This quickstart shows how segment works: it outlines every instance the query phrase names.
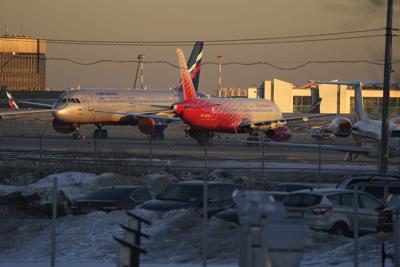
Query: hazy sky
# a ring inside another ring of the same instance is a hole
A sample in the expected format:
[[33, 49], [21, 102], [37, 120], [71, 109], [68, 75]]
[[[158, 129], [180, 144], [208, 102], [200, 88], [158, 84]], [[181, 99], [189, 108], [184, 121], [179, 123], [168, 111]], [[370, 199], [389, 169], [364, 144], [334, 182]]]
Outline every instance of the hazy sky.
[[[277, 1], [257, 0], [203, 0], [199, 1], [167, 0], [63, 0], [0, 0], [0, 25], [2, 30], [7, 24], [9, 33], [20, 34], [22, 24], [24, 34], [37, 38], [93, 40], [148, 41], [229, 39], [309, 34], [346, 31], [384, 27], [386, 22], [386, 0], [281, 0]], [[216, 55], [222, 55], [224, 62], [235, 61], [249, 62], [266, 61], [284, 67], [299, 65], [310, 60], [355, 60], [359, 59], [382, 60], [384, 53], [384, 37], [367, 39], [310, 43], [239, 46], [204, 46], [204, 61], [216, 61]], [[314, 64], [298, 70], [280, 71], [267, 66], [223, 66], [223, 85], [245, 87], [252, 85], [259, 85], [261, 81], [276, 78], [285, 80], [300, 85], [311, 79], [368, 80], [383, 80], [383, 68], [364, 64]], [[78, 86], [85, 87], [132, 87], [137, 64], [133, 63], [118, 64], [114, 63], [104, 63], [93, 66], [81, 66], [64, 62], [47, 61], [47, 87], [61, 89]], [[101, 59], [136, 59], [137, 54], [145, 54], [145, 60], [166, 60], [177, 64], [176, 47], [155, 47], [81, 46], [48, 44], [47, 49], [47, 57], [65, 57], [82, 61], [89, 61]], [[163, 88], [174, 87], [179, 79], [178, 70], [166, 65], [145, 64], [145, 83], [148, 88]], [[206, 65], [201, 69], [200, 90], [214, 92], [217, 87], [218, 78], [217, 65]], [[399, 28], [399, 16], [398, 1], [395, 1], [394, 26]], [[394, 38], [393, 56], [398, 59], [399, 45], [398, 38]], [[184, 47], [185, 52], [188, 57], [192, 47]], [[396, 71], [395, 76], [400, 77]]]

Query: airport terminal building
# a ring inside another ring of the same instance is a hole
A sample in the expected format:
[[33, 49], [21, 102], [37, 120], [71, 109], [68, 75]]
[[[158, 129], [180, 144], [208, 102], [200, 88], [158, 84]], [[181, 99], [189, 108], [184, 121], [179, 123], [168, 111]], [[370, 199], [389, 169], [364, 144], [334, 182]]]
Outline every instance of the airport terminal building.
[[[317, 85], [308, 84], [298, 87], [291, 83], [277, 79], [263, 81], [260, 87], [254, 86], [247, 88], [246, 92], [239, 88], [222, 88], [218, 91], [218, 95], [222, 97], [236, 97], [263, 98], [274, 101], [284, 113], [297, 113], [306, 112], [310, 109], [312, 102], [312, 96], [315, 92], [322, 100], [320, 108], [320, 113], [327, 113], [348, 114], [354, 112], [354, 90], [352, 87], [343, 85], [329, 85], [325, 84]], [[379, 114], [381, 109], [383, 92], [382, 88], [373, 88], [367, 87], [363, 89], [363, 98], [366, 111], [371, 114]], [[400, 90], [399, 86], [395, 86], [391, 90], [390, 94], [389, 109], [390, 114], [400, 114]]]
[[26, 36], [14, 35], [5, 35], [0, 37], [0, 71], [1, 75], [0, 80], [0, 86], [6, 86], [8, 89], [15, 90], [33, 91], [42, 90], [46, 89], [46, 42], [42, 40], [30, 38]]

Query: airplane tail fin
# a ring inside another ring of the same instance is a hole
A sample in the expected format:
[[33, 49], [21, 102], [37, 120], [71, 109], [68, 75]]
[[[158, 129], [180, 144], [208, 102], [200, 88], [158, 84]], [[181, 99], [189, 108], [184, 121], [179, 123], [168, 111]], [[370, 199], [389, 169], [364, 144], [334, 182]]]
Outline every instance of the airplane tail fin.
[[9, 108], [14, 109], [19, 109], [19, 107], [13, 97], [10, 92], [6, 91], [5, 92], [8, 99]]
[[[203, 52], [203, 41], [196, 41], [188, 61], [187, 62], [187, 66], [188, 66], [192, 81], [194, 85], [196, 92], [198, 91], [198, 87], [200, 75], [201, 63]], [[182, 82], [180, 81], [176, 88], [177, 90], [182, 89]]]
[[186, 60], [185, 58], [182, 50], [178, 48], [177, 51], [179, 62], [181, 78], [181, 84], [183, 95], [183, 100], [185, 101], [193, 99], [196, 99], [197, 97], [196, 91], [190, 74], [186, 64]]
[[318, 100], [314, 102], [311, 106], [310, 111], [309, 109], [309, 113], [320, 113], [320, 105], [322, 101], [322, 98], [318, 98]]
[[200, 74], [201, 63], [203, 51], [203, 42], [201, 41], [197, 41], [194, 46], [192, 52], [190, 56], [187, 64], [189, 69], [195, 90], [198, 91], [198, 87]]
[[354, 87], [354, 107], [357, 118], [357, 120], [368, 120], [369, 118], [369, 116], [367, 114], [364, 109], [362, 93], [362, 86], [360, 82], [359, 84]]

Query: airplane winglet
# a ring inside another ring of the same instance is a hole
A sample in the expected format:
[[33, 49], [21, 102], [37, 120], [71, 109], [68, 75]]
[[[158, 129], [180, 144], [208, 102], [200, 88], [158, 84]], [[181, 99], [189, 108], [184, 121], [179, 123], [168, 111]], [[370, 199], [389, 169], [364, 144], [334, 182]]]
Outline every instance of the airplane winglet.
[[11, 92], [10, 94], [7, 90], [6, 92], [6, 95], [8, 99], [8, 103], [10, 108], [13, 109], [19, 109], [19, 107], [11, 94]]
[[196, 99], [197, 97], [196, 91], [193, 84], [192, 79], [187, 67], [186, 60], [185, 58], [182, 50], [178, 48], [177, 51], [179, 62], [181, 76], [182, 84], [183, 97], [185, 101], [193, 99]]

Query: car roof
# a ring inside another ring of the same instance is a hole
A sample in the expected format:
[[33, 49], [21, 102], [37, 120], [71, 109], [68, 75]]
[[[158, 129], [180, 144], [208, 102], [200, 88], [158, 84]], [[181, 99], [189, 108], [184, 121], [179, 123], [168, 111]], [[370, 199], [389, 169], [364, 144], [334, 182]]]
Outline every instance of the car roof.
[[305, 193], [315, 194], [320, 195], [324, 195], [338, 193], [354, 193], [354, 191], [353, 190], [338, 188], [318, 188], [314, 189], [311, 189], [313, 190], [307, 189], [299, 190], [291, 192], [290, 194]]
[[[202, 180], [192, 180], [188, 181], [182, 181], [175, 184], [190, 185], [204, 185], [204, 181]], [[214, 181], [207, 181], [207, 184], [210, 185], [227, 185], [240, 186], [239, 184], [229, 183], [230, 182]]]
[[120, 190], [125, 189], [133, 189], [131, 190], [138, 189], [150, 189], [149, 187], [145, 186], [107, 186], [109, 187], [104, 187], [100, 188], [97, 190], [95, 191], [104, 190], [115, 190], [122, 189]]
[[400, 176], [396, 175], [382, 174], [362, 174], [360, 175], [352, 175], [344, 177], [338, 184], [338, 185], [346, 183], [346, 182], [349, 183], [353, 180], [357, 180], [380, 181], [384, 180], [399, 181], [400, 183]]
[[299, 186], [316, 187], [326, 187], [330, 185], [331, 184], [320, 184], [312, 182], [280, 182], [282, 183], [273, 184], [273, 186], [289, 185], [290, 186]]

